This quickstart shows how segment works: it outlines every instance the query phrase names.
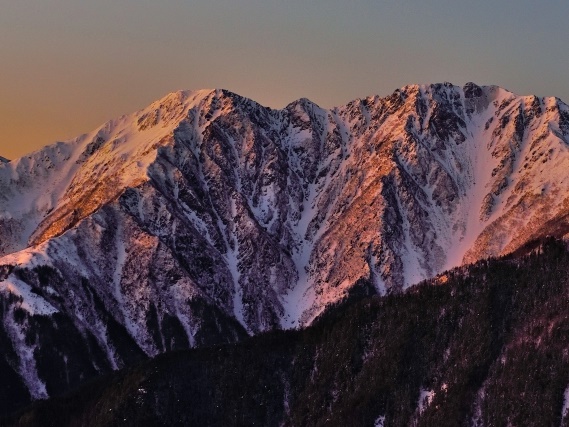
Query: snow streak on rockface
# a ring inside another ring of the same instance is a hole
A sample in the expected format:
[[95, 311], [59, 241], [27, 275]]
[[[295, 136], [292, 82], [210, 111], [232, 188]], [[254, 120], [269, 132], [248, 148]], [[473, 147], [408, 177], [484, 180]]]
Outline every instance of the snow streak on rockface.
[[[280, 110], [273, 110], [224, 90], [172, 93], [143, 110], [112, 121], [90, 133], [0, 165], [0, 287], [4, 332], [13, 349], [11, 366], [23, 376], [34, 398], [51, 394], [36, 363], [42, 340], [36, 339], [38, 327], [57, 329], [63, 321], [90, 354], [96, 351], [100, 360], [86, 362], [93, 373], [125, 365], [133, 354], [152, 355], [171, 349], [232, 340], [258, 331], [307, 325], [329, 304], [340, 300], [360, 277], [370, 277], [378, 293], [397, 291], [463, 263], [515, 250], [532, 238], [549, 234], [564, 235], [568, 230], [569, 107], [556, 98], [520, 97], [496, 86], [480, 87], [470, 83], [462, 88], [447, 84], [405, 87], [388, 96], [359, 99], [328, 111], [303, 98]], [[71, 352], [61, 349], [53, 357], [68, 361]], [[89, 373], [77, 372], [77, 382]]]

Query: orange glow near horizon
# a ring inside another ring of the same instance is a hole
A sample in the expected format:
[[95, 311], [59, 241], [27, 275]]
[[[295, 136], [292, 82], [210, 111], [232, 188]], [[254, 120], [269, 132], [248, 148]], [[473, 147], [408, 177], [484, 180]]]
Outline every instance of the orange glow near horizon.
[[[86, 2], [67, 0], [45, 0], [41, 2], [3, 2], [0, 18], [0, 156], [14, 159], [55, 141], [68, 139], [89, 131], [108, 120], [144, 107], [169, 92], [182, 89], [225, 88], [273, 108], [280, 108], [303, 96], [324, 107], [340, 105], [357, 98], [372, 95], [386, 95], [405, 84], [438, 82], [496, 84], [521, 95], [556, 96], [568, 101], [569, 93], [565, 73], [569, 60], [565, 42], [569, 37], [565, 17], [569, 15], [569, 4], [547, 7], [529, 0], [519, 0], [516, 9], [487, 0], [457, 4], [448, 0], [388, 4], [366, 0], [349, 3], [336, 0], [265, 2], [260, 0], [189, 2], [174, 0], [166, 3], [138, 2], [134, 0]], [[547, 31], [533, 31], [529, 39], [526, 28], [547, 28]]]

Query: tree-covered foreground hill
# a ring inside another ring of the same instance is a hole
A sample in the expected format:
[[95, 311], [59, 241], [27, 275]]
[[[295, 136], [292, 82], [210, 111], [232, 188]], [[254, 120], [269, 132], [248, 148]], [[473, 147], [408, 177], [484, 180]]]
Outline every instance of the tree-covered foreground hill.
[[550, 239], [526, 250], [526, 254], [484, 261], [454, 270], [417, 286], [402, 294], [383, 297], [365, 296], [367, 284], [362, 280], [350, 299], [330, 310], [306, 330], [272, 332], [235, 344], [168, 353], [133, 367], [91, 382], [69, 395], [36, 403], [6, 420], [3, 424], [27, 426], [67, 425], [258, 426], [461, 426], [551, 426], [568, 425], [569, 385], [569, 253], [564, 243]]

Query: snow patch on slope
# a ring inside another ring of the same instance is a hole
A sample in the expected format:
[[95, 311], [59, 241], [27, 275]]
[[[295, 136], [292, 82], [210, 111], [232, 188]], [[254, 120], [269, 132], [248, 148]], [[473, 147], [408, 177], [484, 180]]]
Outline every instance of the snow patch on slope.
[[385, 423], [385, 419], [386, 419], [385, 415], [381, 415], [376, 419], [374, 423], [374, 427], [384, 427]]
[[9, 254], [0, 258], [0, 265], [24, 266], [28, 268], [32, 269], [40, 265], [51, 265], [50, 257], [48, 251], [52, 243], [46, 242], [33, 248], [29, 248], [15, 253]]
[[13, 316], [5, 316], [4, 322], [4, 326], [13, 344], [19, 360], [18, 371], [29, 391], [32, 399], [45, 399], [49, 397], [47, 392], [45, 383], [40, 379], [38, 375], [34, 353], [36, 345], [28, 346], [26, 342], [25, 330], [19, 325], [15, 323]]
[[[26, 311], [31, 315], [50, 315], [59, 311], [43, 298], [32, 291], [31, 286], [19, 279], [14, 274], [10, 274], [4, 281], [0, 281], [0, 292], [7, 294], [11, 294], [21, 299], [18, 307]], [[45, 243], [33, 249], [28, 249], [0, 258], [0, 265], [24, 266], [30, 269], [43, 265], [51, 265], [51, 262], [47, 252], [48, 252], [49, 243]]]
[[421, 389], [420, 391], [419, 398], [417, 406], [417, 411], [420, 415], [426, 409], [429, 407], [432, 402], [435, 396], [435, 392], [433, 390]]
[[0, 292], [13, 295], [21, 299], [21, 302], [17, 304], [17, 307], [23, 309], [31, 315], [40, 315], [49, 316], [59, 311], [43, 298], [33, 292], [31, 286], [15, 277], [14, 275], [10, 275], [6, 280], [0, 282]]
[[562, 421], [561, 423], [563, 426], [563, 423], [569, 414], [569, 384], [564, 391], [563, 400], [563, 405], [561, 413], [562, 417]]

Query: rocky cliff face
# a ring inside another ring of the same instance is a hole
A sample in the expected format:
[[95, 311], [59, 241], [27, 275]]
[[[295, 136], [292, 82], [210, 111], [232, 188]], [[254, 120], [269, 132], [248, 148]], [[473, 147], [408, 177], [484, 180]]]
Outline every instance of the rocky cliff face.
[[[329, 304], [341, 300], [359, 278], [369, 278], [378, 293], [396, 292], [456, 265], [515, 250], [531, 239], [549, 234], [564, 235], [567, 231], [569, 180], [565, 178], [569, 160], [569, 107], [556, 98], [520, 97], [498, 87], [469, 84], [462, 88], [446, 84], [407, 86], [384, 98], [368, 97], [328, 111], [303, 98], [280, 110], [272, 110], [224, 90], [173, 93], [137, 113], [122, 117], [72, 141], [55, 144], [21, 159], [0, 165], [0, 293], [5, 341], [11, 348], [8, 366], [21, 376], [32, 397], [43, 397], [94, 375], [167, 350], [235, 340], [265, 330], [307, 325]], [[53, 377], [44, 360], [75, 368], [63, 379]], [[75, 337], [76, 346], [66, 345], [62, 334]]]

